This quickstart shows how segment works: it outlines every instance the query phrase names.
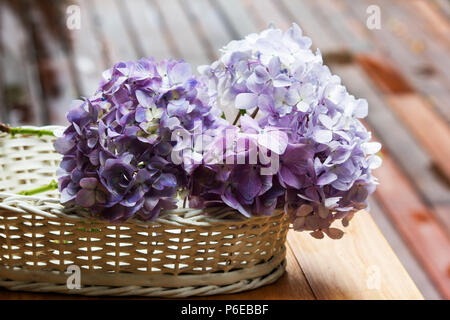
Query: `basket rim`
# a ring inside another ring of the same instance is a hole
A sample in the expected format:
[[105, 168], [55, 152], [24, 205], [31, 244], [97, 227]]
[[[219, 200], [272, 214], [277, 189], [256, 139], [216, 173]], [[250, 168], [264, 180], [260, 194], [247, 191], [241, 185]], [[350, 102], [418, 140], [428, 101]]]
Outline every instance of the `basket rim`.
[[175, 227], [190, 226], [205, 227], [213, 225], [228, 225], [247, 221], [251, 223], [271, 218], [275, 219], [280, 218], [285, 215], [283, 208], [276, 209], [273, 215], [265, 216], [266, 215], [246, 217], [230, 207], [219, 207], [202, 209], [186, 208], [180, 208], [162, 211], [158, 219], [145, 221], [135, 218], [130, 218], [124, 222], [116, 223], [100, 219], [90, 215], [87, 210], [81, 210], [77, 207], [67, 207], [61, 204], [58, 198], [40, 197], [35, 195], [31, 196], [20, 195], [6, 192], [0, 192], [0, 210], [22, 214], [31, 214], [51, 219], [60, 218], [75, 221], [85, 220], [87, 219], [96, 223], [114, 226], [125, 226], [129, 224], [144, 226], [146, 225], [163, 224], [177, 226]]

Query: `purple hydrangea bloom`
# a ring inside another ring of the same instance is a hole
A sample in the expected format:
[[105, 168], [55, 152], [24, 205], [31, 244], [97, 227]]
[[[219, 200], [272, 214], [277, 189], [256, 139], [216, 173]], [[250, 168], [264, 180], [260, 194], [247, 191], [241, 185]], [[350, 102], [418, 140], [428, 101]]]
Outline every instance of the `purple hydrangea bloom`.
[[[314, 53], [310, 50], [311, 40], [303, 35], [299, 27], [295, 24], [284, 33], [277, 28], [270, 28], [258, 34], [252, 34], [241, 40], [231, 42], [223, 48], [219, 59], [208, 66], [201, 66], [199, 70], [212, 96], [216, 97], [218, 105], [223, 110], [237, 109], [241, 112], [256, 114], [257, 124], [251, 124], [260, 131], [271, 127], [286, 133], [288, 143], [285, 148], [283, 138], [278, 141], [285, 151], [280, 154], [280, 168], [272, 178], [272, 187], [266, 190], [271, 199], [277, 194], [277, 207], [282, 203], [291, 218], [296, 230], [326, 231], [336, 218], [349, 218], [355, 212], [367, 206], [366, 197], [374, 191], [377, 181], [370, 172], [381, 164], [380, 158], [375, 155], [381, 147], [380, 143], [370, 142], [371, 136], [359, 120], [367, 115], [368, 109], [367, 102], [350, 95], [340, 81], [323, 63], [319, 49]], [[231, 168], [229, 185], [239, 185], [241, 180], [250, 179], [249, 173], [242, 169], [236, 176]], [[224, 203], [235, 208], [247, 205], [247, 198], [235, 196], [233, 201], [222, 199]], [[248, 131], [248, 121], [246, 117], [241, 117], [240, 125], [244, 131]], [[258, 180], [258, 186], [249, 185], [252, 195], [261, 188]], [[256, 199], [265, 198], [259, 190], [252, 205], [257, 203]]]
[[206, 86], [193, 76], [189, 64], [182, 61], [166, 60], [158, 63], [152, 59], [143, 59], [137, 62], [121, 62], [103, 73], [103, 79], [97, 92], [91, 97], [82, 101], [75, 101], [67, 116], [70, 125], [55, 143], [56, 150], [64, 156], [60, 166], [59, 188], [61, 192], [61, 202], [70, 205], [77, 205], [88, 209], [95, 216], [112, 221], [123, 221], [134, 216], [144, 219], [152, 219], [158, 216], [160, 210], [176, 208], [176, 193], [187, 186], [187, 174], [192, 167], [187, 168], [187, 163], [175, 164], [171, 159], [171, 150], [178, 145], [171, 138], [171, 133], [178, 129], [190, 134], [201, 124], [201, 130], [211, 130], [223, 124], [224, 120], [220, 118], [221, 111], [214, 107], [213, 102], [206, 91]]

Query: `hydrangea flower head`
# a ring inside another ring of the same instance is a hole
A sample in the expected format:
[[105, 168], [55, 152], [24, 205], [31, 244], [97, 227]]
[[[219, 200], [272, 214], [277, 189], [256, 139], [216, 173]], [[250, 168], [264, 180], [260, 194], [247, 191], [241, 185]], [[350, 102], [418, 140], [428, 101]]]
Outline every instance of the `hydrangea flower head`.
[[210, 130], [221, 124], [221, 112], [212, 106], [209, 96], [204, 85], [193, 76], [190, 65], [182, 61], [166, 60], [158, 63], [152, 59], [143, 59], [137, 62], [121, 62], [103, 73], [103, 79], [97, 92], [91, 97], [82, 101], [75, 101], [67, 116], [70, 125], [55, 143], [56, 150], [63, 155], [60, 171], [59, 185], [62, 203], [88, 208], [95, 216], [112, 221], [123, 221], [135, 215], [145, 220], [156, 218], [161, 210], [176, 208], [175, 196], [178, 190], [186, 187], [188, 171], [192, 169], [183, 163], [175, 164], [171, 159], [171, 151], [178, 143], [171, 140], [171, 132], [178, 129], [191, 134], [199, 122], [204, 130]]
[[381, 148], [380, 143], [370, 142], [371, 136], [359, 120], [367, 115], [368, 105], [365, 99], [357, 99], [346, 91], [339, 77], [331, 73], [328, 67], [324, 65], [319, 49], [314, 53], [310, 50], [311, 40], [303, 35], [301, 29], [294, 23], [291, 28], [284, 33], [277, 28], [270, 28], [258, 34], [252, 34], [241, 40], [231, 42], [222, 49], [220, 59], [207, 66], [201, 66], [199, 70], [207, 82], [210, 94], [217, 98], [218, 104], [223, 110], [237, 109], [256, 116], [260, 128], [277, 128], [288, 135], [288, 145], [280, 156], [280, 168], [271, 180], [284, 189], [277, 202], [283, 204], [297, 230], [325, 231], [336, 218], [350, 218], [353, 213], [367, 206], [366, 197], [374, 191], [377, 181], [370, 172], [381, 164], [380, 158], [375, 155]]

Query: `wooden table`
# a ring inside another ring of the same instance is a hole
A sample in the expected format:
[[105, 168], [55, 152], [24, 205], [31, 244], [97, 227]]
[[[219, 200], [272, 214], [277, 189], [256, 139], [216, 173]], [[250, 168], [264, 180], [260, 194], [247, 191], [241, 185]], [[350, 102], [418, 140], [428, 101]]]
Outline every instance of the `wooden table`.
[[[423, 299], [422, 295], [398, 259], [372, 219], [368, 212], [362, 211], [357, 214], [346, 229], [343, 237], [337, 241], [329, 238], [316, 239], [305, 233], [290, 231], [288, 235], [287, 252], [287, 269], [285, 275], [274, 284], [247, 292], [237, 294], [206, 297], [206, 299], [306, 299], [310, 300], [319, 299]], [[88, 297], [51, 294], [40, 294], [8, 291], [0, 288], [0, 299], [69, 299], [78, 298], [85, 299]]]

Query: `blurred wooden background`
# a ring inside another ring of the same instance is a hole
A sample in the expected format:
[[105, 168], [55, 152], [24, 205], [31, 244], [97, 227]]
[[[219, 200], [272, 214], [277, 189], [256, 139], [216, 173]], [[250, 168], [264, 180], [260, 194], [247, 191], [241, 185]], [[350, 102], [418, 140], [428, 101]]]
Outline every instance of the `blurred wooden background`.
[[[424, 296], [429, 299], [450, 299], [450, 71], [450, 2], [442, 0], [144, 0], [0, 0], [0, 121], [14, 124], [63, 124], [71, 99], [92, 94], [96, 88], [103, 70], [120, 60], [133, 60], [150, 56], [160, 59], [169, 57], [182, 58], [194, 65], [205, 64], [217, 59], [217, 50], [230, 41], [264, 29], [271, 23], [284, 30], [295, 21], [313, 41], [313, 47], [321, 49], [326, 62], [355, 96], [367, 98], [370, 107], [366, 125], [383, 144], [382, 157], [385, 164], [376, 172], [380, 185], [371, 200], [371, 214]], [[381, 15], [381, 28], [370, 30], [366, 23], [371, 14], [369, 5], [378, 5]], [[80, 8], [81, 28], [70, 30], [65, 23]]]

